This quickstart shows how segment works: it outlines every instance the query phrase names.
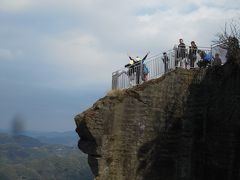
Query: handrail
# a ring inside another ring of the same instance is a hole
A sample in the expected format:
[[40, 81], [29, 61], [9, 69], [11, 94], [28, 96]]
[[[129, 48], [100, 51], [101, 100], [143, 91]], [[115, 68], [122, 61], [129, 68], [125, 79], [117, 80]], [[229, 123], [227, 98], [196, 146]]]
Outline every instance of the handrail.
[[[186, 63], [187, 64], [187, 68], [189, 68], [189, 64], [193, 57], [189, 54], [191, 53], [189, 47], [187, 47], [183, 49], [179, 48], [171, 49], [167, 51], [166, 52], [168, 59], [167, 63], [163, 63], [163, 57], [162, 53], [159, 53], [149, 57], [142, 64], [141, 60], [140, 63], [131, 66], [127, 68], [126, 67], [118, 70], [112, 73], [112, 89], [124, 89], [138, 85], [148, 80], [154, 79], [160, 77], [164, 74], [174, 70], [177, 67], [185, 67]], [[210, 47], [201, 47], [196, 49], [196, 52], [204, 51], [206, 53], [210, 53], [212, 52]], [[195, 59], [192, 62], [194, 61], [194, 66], [196, 67], [197, 62], [202, 60], [202, 58], [199, 53], [196, 53], [196, 57], [194, 56]], [[148, 74], [144, 73], [145, 67], [148, 69]]]

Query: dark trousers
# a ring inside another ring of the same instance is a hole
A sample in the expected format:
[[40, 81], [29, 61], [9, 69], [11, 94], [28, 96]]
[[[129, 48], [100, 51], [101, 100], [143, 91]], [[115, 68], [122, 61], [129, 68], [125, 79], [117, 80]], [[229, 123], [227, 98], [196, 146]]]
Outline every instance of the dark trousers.
[[164, 63], [164, 72], [167, 73], [168, 71], [168, 64], [166, 63]]
[[190, 60], [190, 68], [194, 68], [194, 59], [192, 57]]
[[137, 66], [136, 69], [136, 84], [139, 84], [140, 82], [140, 66]]
[[194, 68], [194, 64], [196, 60], [196, 54], [191, 54], [189, 55], [190, 63], [190, 68]]

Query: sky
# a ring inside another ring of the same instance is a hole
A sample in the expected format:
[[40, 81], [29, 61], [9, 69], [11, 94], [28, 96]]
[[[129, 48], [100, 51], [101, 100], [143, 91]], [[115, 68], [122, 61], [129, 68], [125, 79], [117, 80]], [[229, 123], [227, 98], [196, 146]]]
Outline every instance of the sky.
[[75, 129], [74, 116], [92, 106], [95, 101], [105, 95], [111, 88], [111, 73], [128, 63], [127, 54], [144, 56], [147, 51], [152, 55], [171, 49], [177, 44], [179, 38], [183, 38], [187, 46], [193, 39], [198, 46], [209, 47], [214, 39], [216, 34], [221, 31], [225, 23], [240, 17], [240, 1], [234, 0], [187, 0], [183, 1], [177, 0], [166, 1], [162, 0], [123, 0], [119, 1], [107, 0], [0, 0], [0, 122], [0, 129], [8, 129], [15, 116], [21, 116], [25, 122], [27, 130], [42, 131], [67, 131]]

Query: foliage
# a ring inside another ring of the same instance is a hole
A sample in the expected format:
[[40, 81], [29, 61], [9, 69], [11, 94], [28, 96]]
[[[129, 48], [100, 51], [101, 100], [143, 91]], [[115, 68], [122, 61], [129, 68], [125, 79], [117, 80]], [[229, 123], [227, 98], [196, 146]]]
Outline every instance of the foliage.
[[203, 68], [205, 68], [210, 64], [209, 61], [206, 61], [202, 60], [197, 62], [198, 67]]
[[113, 89], [115, 90], [111, 90], [107, 92], [107, 96], [110, 97], [122, 96], [123, 95], [125, 91], [120, 89]]
[[227, 57], [227, 62], [232, 63], [236, 63], [240, 64], [240, 51], [239, 47], [240, 35], [240, 18], [238, 19], [236, 19], [232, 20], [228, 25], [226, 22], [225, 27], [223, 31], [217, 34], [217, 39], [218, 40], [212, 41], [216, 43], [214, 46], [216, 45], [222, 48], [227, 50], [226, 59]]
[[213, 42], [217, 44], [221, 44], [221, 47], [224, 49], [228, 49], [232, 42], [231, 41], [232, 38], [236, 38], [239, 42], [240, 38], [240, 17], [237, 19], [232, 19], [231, 22], [227, 23], [226, 22], [223, 30], [216, 35], [217, 39], [213, 41]]
[[[35, 143], [33, 143], [37, 146], [29, 146], [28, 139], [31, 142], [36, 142], [27, 137], [23, 140], [21, 136], [21, 142], [25, 142], [22, 144], [11, 141], [9, 144], [5, 141], [0, 141], [0, 180], [15, 179], [38, 179], [42, 180], [53, 179], [79, 179], [90, 180], [94, 178], [91, 173], [88, 165], [86, 156], [77, 149], [77, 147], [71, 147], [63, 145], [46, 145]], [[28, 146], [24, 146], [27, 142]], [[4, 136], [8, 139], [10, 137]]]

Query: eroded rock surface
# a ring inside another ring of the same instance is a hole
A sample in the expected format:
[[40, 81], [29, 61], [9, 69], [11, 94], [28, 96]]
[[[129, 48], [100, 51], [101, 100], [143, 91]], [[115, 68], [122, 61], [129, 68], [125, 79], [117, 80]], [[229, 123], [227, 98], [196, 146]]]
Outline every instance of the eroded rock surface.
[[93, 107], [80, 114], [75, 117], [75, 121], [77, 126], [76, 130], [80, 137], [79, 146], [81, 150], [89, 155], [89, 164], [97, 180], [213, 180], [218, 179], [235, 180], [240, 179], [240, 72], [240, 66], [226, 65], [219, 67], [214, 67], [207, 70], [202, 69], [198, 70], [188, 70], [178, 69], [158, 79], [147, 82], [137, 87], [122, 91], [103, 98], [96, 102]]

